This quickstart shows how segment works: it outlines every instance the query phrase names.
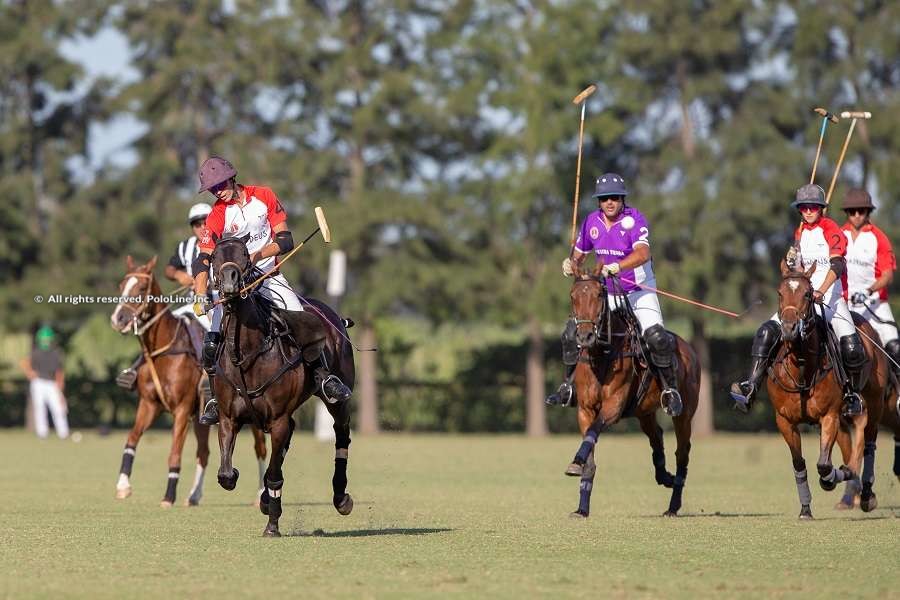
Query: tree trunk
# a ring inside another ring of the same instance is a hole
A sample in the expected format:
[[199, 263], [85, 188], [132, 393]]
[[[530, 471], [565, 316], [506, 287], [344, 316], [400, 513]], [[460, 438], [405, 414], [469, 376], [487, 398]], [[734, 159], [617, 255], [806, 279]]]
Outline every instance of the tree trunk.
[[[375, 352], [360, 352], [359, 357], [359, 368], [358, 379], [359, 401], [358, 425], [360, 434], [377, 434], [379, 430], [377, 391], [377, 368]], [[376, 343], [375, 331], [371, 323], [365, 323], [361, 330], [359, 345], [363, 348], [374, 348]]]
[[697, 354], [701, 369], [701, 378], [698, 407], [692, 421], [692, 431], [694, 436], [702, 436], [714, 433], [713, 404], [712, 374], [709, 368], [710, 360], [709, 344], [705, 334], [705, 328], [703, 322], [698, 320], [692, 320], [692, 330], [693, 334], [691, 342]]
[[547, 434], [546, 408], [544, 400], [545, 388], [544, 341], [539, 320], [534, 316], [529, 321], [529, 346], [526, 367], [526, 432], [528, 436], [543, 436]]

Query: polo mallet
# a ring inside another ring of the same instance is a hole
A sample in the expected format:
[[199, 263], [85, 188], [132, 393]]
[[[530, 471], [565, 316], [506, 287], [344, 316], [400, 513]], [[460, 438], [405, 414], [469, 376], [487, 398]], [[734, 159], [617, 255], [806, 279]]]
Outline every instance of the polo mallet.
[[[325, 243], [331, 243], [331, 233], [323, 210], [320, 206], [315, 206], [314, 211], [318, 225], [305, 239], [298, 244], [279, 261], [279, 267], [291, 257], [311, 239], [320, 232]], [[272, 269], [257, 279], [240, 290], [239, 294], [244, 294], [265, 279], [277, 273], [278, 269]], [[223, 302], [222, 298], [215, 303]]]
[[852, 119], [851, 124], [845, 139], [829, 188], [826, 195], [826, 207], [828, 205], [838, 177], [847, 149], [858, 119], [865, 119], [867, 120], [871, 118], [871, 113], [866, 111], [845, 111], [840, 114], [842, 119]]
[[583, 133], [585, 114], [585, 107], [586, 99], [597, 90], [596, 85], [591, 84], [577, 95], [572, 101], [575, 105], [581, 105], [581, 112], [579, 134], [579, 142], [576, 173], [573, 213], [570, 240], [570, 257], [574, 249], [580, 188], [580, 173], [582, 156], [583, 138]]
[[814, 112], [822, 116], [822, 123], [818, 145], [810, 179], [810, 184], [814, 183], [817, 166], [822, 146], [827, 125], [830, 120], [833, 123], [838, 123], [839, 120], [837, 116], [823, 108], [818, 107], [813, 109]]

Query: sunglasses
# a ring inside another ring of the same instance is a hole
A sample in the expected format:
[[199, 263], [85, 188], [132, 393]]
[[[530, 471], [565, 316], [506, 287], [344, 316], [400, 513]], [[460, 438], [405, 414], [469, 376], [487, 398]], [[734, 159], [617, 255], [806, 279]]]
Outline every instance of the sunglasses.
[[817, 204], [799, 204], [797, 209], [801, 212], [815, 212], [820, 211], [822, 207]]
[[602, 203], [603, 202], [616, 202], [616, 203], [624, 201], [624, 197], [618, 196], [608, 196], [597, 199]]
[[845, 209], [845, 213], [850, 216], [859, 215], [859, 214], [866, 215], [869, 213], [869, 209], [865, 208], [848, 208], [850, 209]]
[[220, 183], [210, 187], [209, 190], [211, 193], [216, 194], [220, 191], [221, 191], [227, 188], [229, 184], [229, 180], [224, 182]]
[[196, 220], [191, 222], [190, 225], [192, 228], [201, 227], [205, 225], [205, 219], [200, 219], [202, 220]]

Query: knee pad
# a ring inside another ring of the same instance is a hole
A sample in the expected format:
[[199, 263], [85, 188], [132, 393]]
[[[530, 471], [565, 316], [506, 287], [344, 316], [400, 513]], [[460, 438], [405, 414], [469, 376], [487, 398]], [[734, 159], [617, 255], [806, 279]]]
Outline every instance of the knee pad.
[[658, 324], [647, 329], [644, 333], [644, 338], [650, 350], [652, 362], [658, 367], [667, 367], [671, 366], [672, 356], [676, 347], [675, 339], [662, 325]]
[[781, 329], [778, 323], [772, 320], [768, 320], [761, 325], [754, 337], [751, 350], [751, 356], [762, 358], [768, 357], [774, 347], [781, 340]]
[[219, 345], [221, 338], [220, 332], [207, 332], [203, 342], [202, 355], [202, 365], [205, 371], [210, 374], [214, 373], [215, 369], [215, 362], [217, 357]]
[[895, 339], [890, 341], [885, 345], [885, 349], [889, 356], [895, 360], [895, 361], [900, 362], [900, 339]]
[[848, 368], [858, 368], [864, 365], [867, 359], [861, 339], [858, 332], [847, 336], [844, 336], [839, 340], [842, 358]]

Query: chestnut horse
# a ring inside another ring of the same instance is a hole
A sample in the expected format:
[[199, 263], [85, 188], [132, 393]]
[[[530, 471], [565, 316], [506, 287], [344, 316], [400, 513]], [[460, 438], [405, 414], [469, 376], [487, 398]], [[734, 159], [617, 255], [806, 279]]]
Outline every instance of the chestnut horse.
[[779, 308], [783, 341], [775, 356], [767, 381], [767, 390], [775, 413], [776, 423], [790, 449], [801, 508], [799, 519], [812, 519], [811, 498], [798, 427], [799, 423], [820, 424], [820, 449], [817, 465], [820, 487], [831, 492], [840, 481], [858, 481], [861, 462], [863, 478], [861, 506], [866, 512], [876, 506], [873, 492], [875, 439], [888, 385], [888, 371], [886, 357], [876, 348], [878, 336], [864, 319], [854, 314], [855, 325], [861, 336], [868, 361], [864, 374], [865, 384], [860, 391], [867, 410], [845, 423], [852, 435], [852, 443], [845, 444], [844, 465], [837, 469], [832, 464], [832, 450], [841, 428], [843, 393], [836, 371], [842, 368], [836, 342], [832, 352], [827, 352], [828, 334], [824, 320], [814, 312], [813, 289], [810, 278], [816, 267], [814, 263], [806, 272], [790, 270], [782, 260], [782, 280], [778, 288]]
[[[279, 537], [279, 519], [282, 513], [283, 462], [288, 450], [295, 425], [292, 416], [295, 410], [316, 391], [313, 372], [304, 361], [304, 351], [314, 348], [303, 346], [288, 333], [290, 329], [280, 325], [271, 302], [256, 291], [241, 293], [246, 284], [261, 273], [252, 264], [243, 238], [230, 237], [218, 240], [212, 255], [213, 288], [224, 302], [222, 325], [223, 340], [220, 346], [213, 387], [219, 406], [219, 442], [222, 456], [217, 480], [227, 491], [235, 488], [240, 472], [231, 464], [235, 438], [243, 424], [254, 424], [271, 434], [272, 451], [259, 510], [269, 518], [263, 536]], [[333, 373], [352, 389], [355, 377], [353, 356], [344, 322], [329, 306], [314, 300], [304, 300], [304, 319], [323, 319], [325, 327], [324, 349]], [[332, 503], [340, 514], [349, 515], [353, 507], [352, 497], [346, 492], [348, 452], [350, 441], [350, 400], [343, 402], [325, 404], [333, 418], [336, 437]]]
[[[193, 423], [197, 446], [197, 462], [194, 482], [186, 504], [190, 506], [198, 505], [202, 496], [202, 485], [209, 454], [209, 427], [198, 422], [199, 384], [202, 372], [198, 362], [196, 349], [204, 336], [203, 328], [193, 319], [181, 319], [172, 315], [167, 304], [160, 302], [161, 290], [153, 272], [157, 258], [152, 258], [147, 264], [137, 265], [129, 255], [126, 261], [127, 272], [119, 284], [121, 300], [111, 315], [111, 327], [123, 334], [133, 333], [140, 341], [144, 361], [139, 368], [136, 387], [139, 401], [134, 424], [127, 437], [116, 488], [116, 498], [123, 499], [132, 495], [131, 474], [137, 446], [143, 434], [162, 411], [170, 412], [174, 418], [171, 447], [168, 459], [168, 476], [166, 490], [160, 506], [167, 508], [174, 504], [180, 472], [182, 452], [189, 422]], [[255, 450], [259, 466], [265, 464], [266, 452], [265, 439], [260, 431], [254, 430]]]
[[576, 338], [580, 350], [574, 377], [578, 407], [578, 420], [583, 441], [573, 461], [566, 470], [566, 476], [581, 476], [579, 508], [570, 515], [576, 518], [587, 518], [590, 511], [590, 499], [596, 468], [594, 449], [598, 436], [624, 417], [635, 417], [650, 441], [656, 484], [673, 489], [665, 516], [676, 516], [682, 505], [682, 494], [687, 475], [691, 442], [691, 420], [697, 409], [699, 396], [700, 368], [696, 353], [686, 341], [676, 335], [677, 349], [675, 353], [678, 390], [682, 397], [683, 409], [680, 415], [672, 417], [677, 442], [675, 476], [667, 471], [662, 430], [656, 419], [656, 412], [661, 406], [661, 387], [648, 370], [649, 358], [641, 344], [639, 326], [626, 305], [624, 313], [609, 306], [607, 288], [598, 265], [593, 274], [585, 274], [577, 267], [571, 293], [572, 315], [577, 325]]

